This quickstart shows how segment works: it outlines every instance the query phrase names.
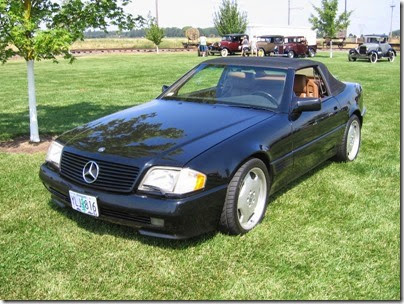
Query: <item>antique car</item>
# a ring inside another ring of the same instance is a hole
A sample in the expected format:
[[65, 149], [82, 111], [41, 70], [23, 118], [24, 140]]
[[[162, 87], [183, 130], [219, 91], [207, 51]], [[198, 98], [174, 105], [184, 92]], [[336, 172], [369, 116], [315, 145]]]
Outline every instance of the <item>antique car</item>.
[[283, 46], [278, 48], [278, 54], [281, 54], [290, 58], [299, 57], [307, 57], [305, 56], [314, 57], [315, 55], [317, 50], [317, 46], [313, 45], [308, 46], [306, 38], [302, 36], [288, 36], [290, 37], [285, 37]]
[[279, 35], [264, 35], [266, 36], [261, 36], [257, 37], [257, 44], [258, 56], [261, 57], [273, 55], [278, 52], [277, 50], [278, 46], [283, 44], [284, 37]]
[[222, 40], [217, 45], [213, 44], [213, 45], [209, 47], [209, 54], [213, 55], [217, 53], [220, 53], [222, 57], [226, 57], [230, 54], [232, 55], [236, 53], [241, 53], [242, 49], [242, 42], [245, 35], [248, 39], [248, 35], [244, 34], [230, 34], [222, 37]]
[[39, 175], [56, 205], [68, 207], [91, 217], [134, 227], [140, 234], [162, 238], [183, 239], [219, 229], [231, 235], [243, 234], [255, 228], [263, 219], [270, 195], [333, 156], [338, 161], [354, 161], [360, 149], [362, 123], [365, 112], [362, 89], [359, 84], [341, 82], [332, 76], [324, 64], [309, 60], [281, 58], [234, 57], [209, 60], [198, 65], [170, 86], [163, 86], [163, 93], [153, 101], [118, 112], [78, 127], [61, 135], [50, 146], [45, 163], [41, 165]]
[[380, 59], [384, 57], [388, 59], [388, 61], [393, 62], [396, 56], [396, 52], [391, 46], [388, 42], [388, 36], [384, 35], [364, 35], [364, 43], [358, 46], [358, 48], [349, 50], [348, 57], [349, 61], [355, 61], [358, 59], [364, 59], [369, 61], [372, 63], [376, 63]]

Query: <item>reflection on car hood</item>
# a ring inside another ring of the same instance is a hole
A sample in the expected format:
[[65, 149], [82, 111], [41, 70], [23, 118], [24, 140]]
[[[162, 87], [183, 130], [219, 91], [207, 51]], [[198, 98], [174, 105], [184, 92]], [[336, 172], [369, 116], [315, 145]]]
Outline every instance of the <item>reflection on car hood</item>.
[[70, 148], [92, 153], [96, 153], [100, 147], [105, 147], [105, 154], [126, 157], [149, 163], [152, 159], [164, 159], [169, 162], [178, 163], [184, 163], [213, 146], [251, 126], [273, 115], [271, 111], [240, 108], [216, 104], [201, 104], [197, 103], [162, 100], [156, 100], [125, 110], [105, 117], [77, 128], [62, 135], [58, 140], [65, 144]]

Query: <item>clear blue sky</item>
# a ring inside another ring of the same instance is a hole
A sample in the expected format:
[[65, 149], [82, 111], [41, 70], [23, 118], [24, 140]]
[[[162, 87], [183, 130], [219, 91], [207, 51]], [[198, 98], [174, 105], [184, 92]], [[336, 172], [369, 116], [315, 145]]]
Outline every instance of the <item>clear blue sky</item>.
[[[390, 29], [391, 5], [392, 3], [396, 5], [393, 16], [393, 30], [400, 29], [400, 0], [347, 0], [347, 9], [354, 11], [351, 17], [351, 24], [347, 32], [358, 35], [375, 33], [380, 34], [384, 33], [388, 34]], [[159, 25], [163, 27], [183, 27], [188, 25], [196, 27], [208, 27], [213, 26], [213, 15], [220, 5], [221, 0], [158, 0], [159, 4]], [[250, 24], [261, 24], [277, 26], [287, 26], [288, 0], [238, 0], [241, 9], [247, 12]], [[314, 12], [312, 5], [320, 6], [321, 0], [291, 0], [291, 7], [296, 9], [291, 10], [291, 25], [310, 27], [308, 20], [310, 14]], [[140, 14], [146, 16], [150, 10], [153, 16], [155, 14], [155, 0], [133, 0], [127, 10], [134, 14]], [[345, 0], [339, 0], [339, 11], [343, 12], [345, 4]]]

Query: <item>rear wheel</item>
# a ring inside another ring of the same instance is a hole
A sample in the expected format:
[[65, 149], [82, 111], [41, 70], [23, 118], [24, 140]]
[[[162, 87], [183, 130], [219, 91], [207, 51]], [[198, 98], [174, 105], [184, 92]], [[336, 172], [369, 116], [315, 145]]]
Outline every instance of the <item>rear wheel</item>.
[[350, 54], [348, 56], [348, 60], [351, 61], [356, 61], [356, 58], [352, 56], [354, 55]]
[[221, 56], [223, 57], [227, 57], [229, 53], [227, 49], [222, 49], [221, 52]]
[[269, 174], [265, 165], [261, 160], [255, 158], [247, 161], [239, 168], [229, 184], [225, 201], [220, 220], [220, 227], [223, 232], [234, 235], [244, 234], [256, 227], [262, 220], [265, 213], [270, 184]]
[[390, 62], [394, 62], [396, 56], [395, 56], [394, 52], [390, 51], [389, 50], [388, 57], [388, 61]]
[[359, 118], [355, 115], [352, 115], [347, 124], [345, 130], [344, 135], [338, 149], [336, 157], [338, 161], [348, 162], [355, 160], [359, 152], [361, 140], [361, 127]]

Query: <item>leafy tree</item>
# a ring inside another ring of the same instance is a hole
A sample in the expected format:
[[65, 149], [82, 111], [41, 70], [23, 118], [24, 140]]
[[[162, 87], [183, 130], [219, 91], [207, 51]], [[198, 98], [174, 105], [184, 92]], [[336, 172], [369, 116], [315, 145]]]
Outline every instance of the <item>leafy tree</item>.
[[[318, 16], [311, 15], [309, 21], [312, 25], [312, 29], [318, 31], [323, 37], [327, 37], [331, 39], [336, 36], [337, 33], [342, 30], [347, 29], [350, 23], [349, 19], [353, 11], [344, 12], [337, 17], [338, 7], [338, 0], [321, 0], [321, 7], [312, 6], [318, 15]], [[330, 45], [330, 57], [332, 57], [332, 42]]]
[[151, 41], [155, 44], [157, 53], [159, 53], [159, 47], [158, 47], [161, 43], [163, 38], [165, 37], [164, 32], [164, 30], [158, 26], [154, 19], [155, 18], [151, 18], [149, 22], [149, 27], [150, 28], [146, 29], [146, 39], [150, 40]]
[[214, 13], [214, 24], [218, 32], [221, 36], [232, 33], [244, 33], [246, 30], [248, 22], [247, 17], [247, 13], [240, 11], [238, 5], [237, 0], [222, 0], [221, 6], [219, 7], [219, 11]]
[[137, 22], [142, 22], [143, 18], [139, 16], [135, 18], [131, 15], [124, 13], [123, 8], [131, 0], [82, 0], [53, 0], [0, 0], [0, 59], [3, 64], [13, 56], [18, 55], [24, 58], [27, 63], [29, 105], [30, 113], [30, 141], [35, 142], [40, 142], [39, 136], [36, 109], [34, 70], [34, 61], [45, 59], [50, 59], [57, 63], [57, 56], [62, 56], [72, 62], [74, 58], [69, 51], [70, 46], [78, 39], [83, 39], [85, 30], [89, 28], [100, 29], [106, 32], [108, 25], [116, 25], [120, 30], [133, 28]]

